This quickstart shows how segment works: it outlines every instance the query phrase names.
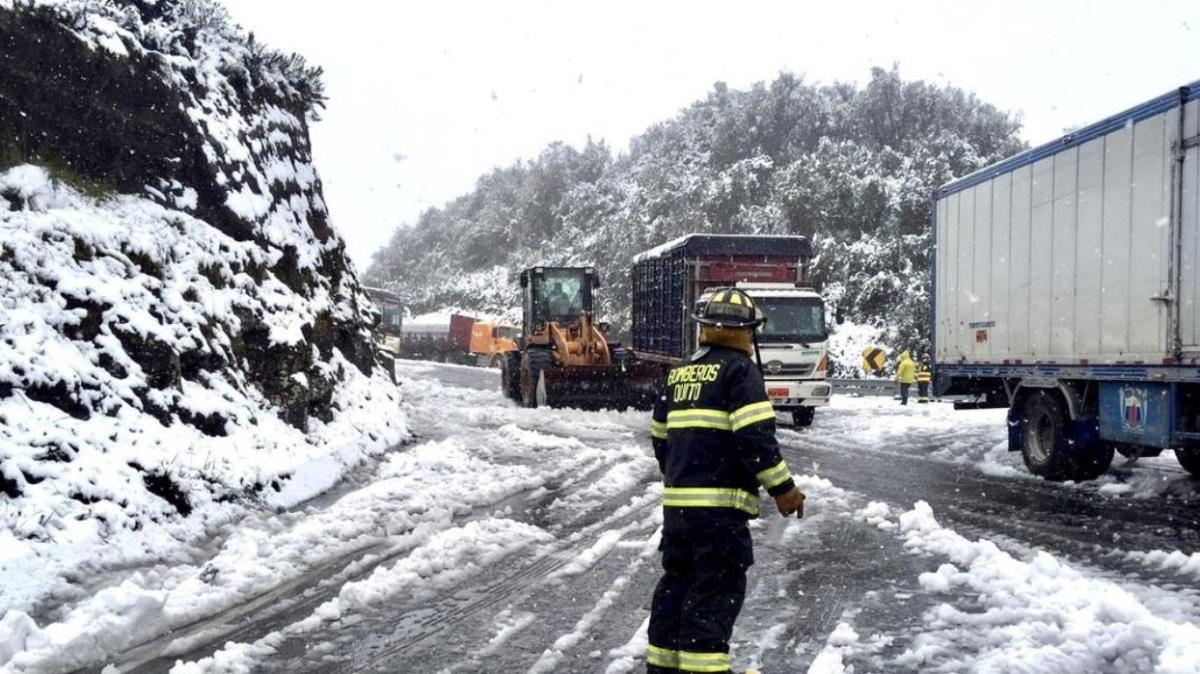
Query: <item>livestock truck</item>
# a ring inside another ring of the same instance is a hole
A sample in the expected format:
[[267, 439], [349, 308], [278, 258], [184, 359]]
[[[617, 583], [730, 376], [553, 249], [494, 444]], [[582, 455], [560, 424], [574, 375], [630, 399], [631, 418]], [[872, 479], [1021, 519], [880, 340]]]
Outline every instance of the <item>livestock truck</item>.
[[1129, 457], [1153, 456], [1171, 448], [1189, 473], [1200, 475], [1200, 191], [1200, 82], [1182, 88], [940, 187], [933, 196], [932, 215], [934, 237], [932, 329], [935, 355], [935, 387], [940, 394], [974, 394], [980, 406], [1008, 408], [1008, 448], [1021, 452], [1029, 471], [1052, 480], [1090, 480], [1106, 471], [1116, 452]]
[[690, 319], [696, 304], [708, 289], [734, 285], [749, 294], [768, 319], [757, 336], [767, 392], [777, 411], [790, 413], [796, 426], [810, 426], [817, 407], [828, 405], [832, 389], [826, 378], [828, 372], [826, 309], [822, 296], [811, 287], [808, 276], [811, 247], [806, 237], [693, 234], [669, 242], [635, 257], [632, 272], [632, 346], [637, 360], [661, 364], [663, 370], [688, 358], [698, 347], [698, 325]]

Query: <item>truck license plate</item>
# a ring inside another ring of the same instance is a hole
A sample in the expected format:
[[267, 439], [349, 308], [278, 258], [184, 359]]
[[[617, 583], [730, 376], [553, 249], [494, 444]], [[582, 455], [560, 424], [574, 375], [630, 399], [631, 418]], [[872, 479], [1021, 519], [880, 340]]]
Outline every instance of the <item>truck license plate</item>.
[[768, 396], [772, 399], [785, 399], [788, 397], [789, 391], [787, 388], [768, 388]]

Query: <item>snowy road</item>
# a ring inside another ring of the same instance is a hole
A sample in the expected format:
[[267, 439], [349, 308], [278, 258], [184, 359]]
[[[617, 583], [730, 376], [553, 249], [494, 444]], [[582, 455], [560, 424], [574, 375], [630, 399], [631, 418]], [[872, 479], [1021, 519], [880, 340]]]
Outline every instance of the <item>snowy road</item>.
[[[216, 538], [196, 560], [118, 574], [103, 585], [159, 596], [191, 592], [192, 620], [175, 622], [172, 635], [147, 639], [105, 659], [121, 672], [639, 672], [650, 593], [658, 575], [658, 475], [649, 451], [646, 413], [519, 410], [496, 394], [493, 371], [403, 361], [399, 366], [411, 427], [423, 437], [364, 470], [334, 492], [293, 511], [246, 521]], [[785, 456], [809, 497], [807, 519], [786, 521], [771, 515], [755, 523], [756, 559], [734, 646], [735, 670], [755, 665], [769, 672], [1200, 672], [1200, 480], [1191, 479], [1169, 457], [1116, 466], [1095, 484], [1062, 486], [1031, 478], [1005, 450], [1002, 411], [955, 412], [946, 405], [900, 407], [888, 398], [841, 398], [806, 431], [781, 430]], [[108, 599], [108, 614], [92, 595], [59, 607], [61, 621], [137, 610]], [[52, 658], [12, 671], [68, 671]]]

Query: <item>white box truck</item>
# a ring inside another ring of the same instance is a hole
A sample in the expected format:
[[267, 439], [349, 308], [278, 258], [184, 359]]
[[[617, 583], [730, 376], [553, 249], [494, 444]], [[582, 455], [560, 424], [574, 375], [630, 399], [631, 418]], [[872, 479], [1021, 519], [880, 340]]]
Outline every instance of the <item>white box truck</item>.
[[1115, 451], [1130, 456], [1154, 455], [1171, 448], [1189, 473], [1200, 473], [1200, 97], [1199, 81], [943, 186], [934, 193], [932, 211], [934, 238], [932, 327], [935, 356], [935, 389], [942, 394], [975, 394], [980, 406], [1009, 407], [1009, 450], [1021, 452], [1030, 471], [1049, 479], [1092, 479], [1107, 470]]

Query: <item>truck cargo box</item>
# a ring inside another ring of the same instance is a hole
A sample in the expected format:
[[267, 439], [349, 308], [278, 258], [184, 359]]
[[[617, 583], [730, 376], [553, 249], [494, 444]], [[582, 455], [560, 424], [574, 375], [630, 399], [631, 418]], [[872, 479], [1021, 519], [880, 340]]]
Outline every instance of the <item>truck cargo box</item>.
[[933, 214], [935, 243], [933, 329], [937, 362], [943, 374], [988, 375], [1021, 374], [1034, 365], [1083, 367], [1078, 376], [1099, 377], [1096, 366], [1173, 365], [1200, 357], [1200, 225], [1200, 159], [1197, 138], [1200, 127], [1200, 82], [1152, 100], [1062, 138], [945, 185], [934, 193]]
[[732, 285], [738, 282], [783, 282], [807, 284], [811, 245], [803, 236], [782, 236], [693, 234], [672, 241], [635, 257], [632, 272], [632, 342], [635, 353], [642, 358], [667, 361], [682, 359], [694, 351], [696, 344], [696, 325], [689, 318], [695, 302], [706, 288]]
[[472, 332], [472, 328], [475, 322], [475, 318], [458, 314], [451, 314], [449, 321], [448, 340], [451, 346], [464, 354], [470, 350], [470, 345]]

